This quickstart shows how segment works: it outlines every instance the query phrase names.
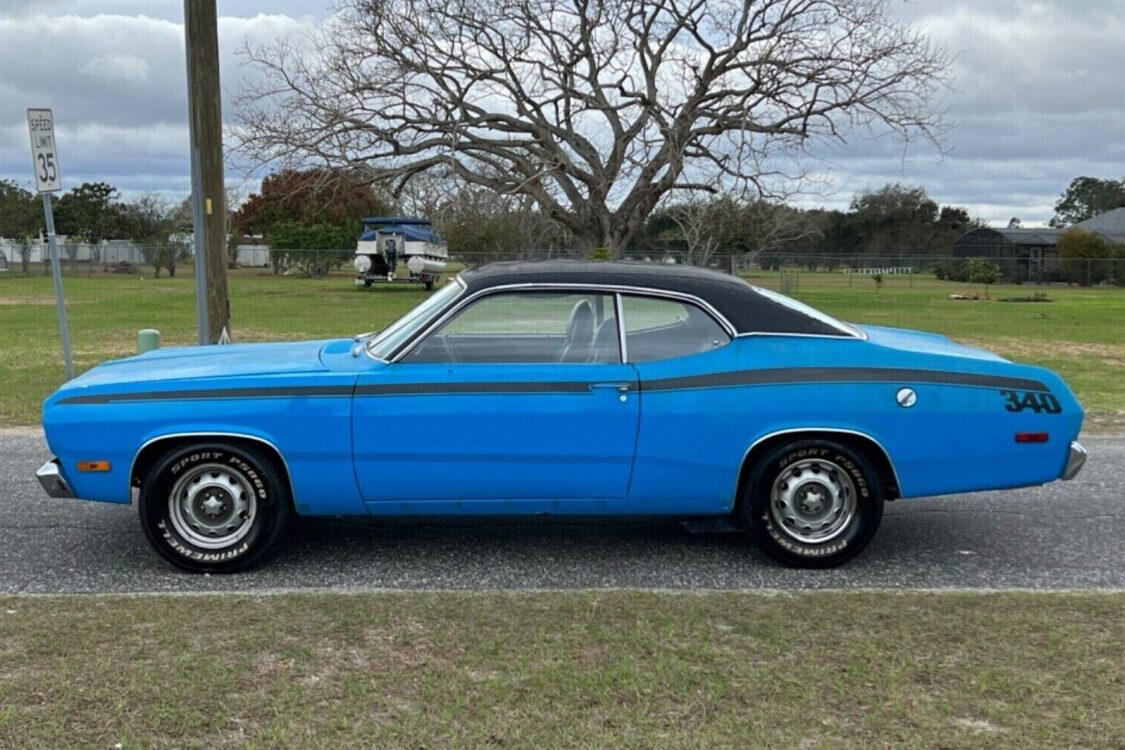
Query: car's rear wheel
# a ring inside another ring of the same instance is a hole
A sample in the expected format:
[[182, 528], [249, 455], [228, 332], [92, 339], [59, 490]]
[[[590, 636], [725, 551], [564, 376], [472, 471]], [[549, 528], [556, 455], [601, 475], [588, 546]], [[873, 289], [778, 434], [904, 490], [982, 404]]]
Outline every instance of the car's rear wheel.
[[210, 442], [202, 444], [176, 446], [157, 460], [141, 480], [139, 509], [142, 525], [149, 542], [163, 557], [179, 567], [195, 572], [234, 572], [255, 565], [267, 554], [283, 534], [291, 515], [291, 502], [288, 485], [270, 457], [260, 449], [223, 442]]
[[841, 443], [827, 440], [805, 439], [776, 445], [757, 461], [744, 487], [740, 505], [742, 520], [762, 549], [774, 559], [793, 567], [824, 568], [840, 565], [861, 552], [872, 539], [882, 519], [884, 496], [878, 473], [864, 454]]

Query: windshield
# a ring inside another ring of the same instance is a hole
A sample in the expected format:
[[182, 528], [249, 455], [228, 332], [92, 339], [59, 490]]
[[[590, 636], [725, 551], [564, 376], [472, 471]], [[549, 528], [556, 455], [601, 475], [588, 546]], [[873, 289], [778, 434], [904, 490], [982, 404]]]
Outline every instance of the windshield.
[[440, 314], [465, 288], [457, 278], [443, 287], [371, 339], [367, 345], [368, 352], [378, 359], [387, 360], [398, 347]]
[[838, 320], [804, 303], [777, 292], [756, 286], [752, 286], [756, 292], [773, 301], [838, 330], [844, 335], [860, 338], [865, 338], [864, 334], [853, 326]]

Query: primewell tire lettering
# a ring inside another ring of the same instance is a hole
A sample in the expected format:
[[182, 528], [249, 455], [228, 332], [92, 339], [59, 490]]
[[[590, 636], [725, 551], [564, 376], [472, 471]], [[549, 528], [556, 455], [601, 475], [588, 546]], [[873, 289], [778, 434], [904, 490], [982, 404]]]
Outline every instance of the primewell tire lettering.
[[244, 543], [240, 547], [230, 550], [214, 553], [207, 553], [187, 548], [174, 537], [174, 536], [161, 521], [159, 525], [163, 533], [165, 541], [177, 552], [190, 559], [203, 562], [215, 562], [233, 559], [245, 553], [250, 547]]
[[847, 539], [824, 546], [808, 546], [798, 544], [790, 540], [778, 531], [767, 515], [762, 517], [762, 522], [768, 529], [770, 534], [777, 543], [793, 553], [810, 557], [822, 557], [837, 553], [847, 546]]

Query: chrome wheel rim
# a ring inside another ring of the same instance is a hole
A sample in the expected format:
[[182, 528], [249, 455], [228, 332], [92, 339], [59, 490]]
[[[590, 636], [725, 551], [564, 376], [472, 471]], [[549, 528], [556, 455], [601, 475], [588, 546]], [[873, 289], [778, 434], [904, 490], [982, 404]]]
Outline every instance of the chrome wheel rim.
[[776, 526], [788, 536], [797, 541], [808, 544], [820, 544], [834, 539], [846, 529], [855, 516], [857, 505], [855, 484], [849, 474], [834, 462], [822, 459], [806, 459], [790, 465], [774, 480], [770, 501], [770, 515]]
[[193, 468], [177, 480], [169, 496], [170, 520], [175, 531], [187, 541], [196, 546], [207, 549], [221, 549], [239, 542], [252, 528], [257, 513], [257, 502], [251, 483], [239, 470], [219, 464], [205, 464]]

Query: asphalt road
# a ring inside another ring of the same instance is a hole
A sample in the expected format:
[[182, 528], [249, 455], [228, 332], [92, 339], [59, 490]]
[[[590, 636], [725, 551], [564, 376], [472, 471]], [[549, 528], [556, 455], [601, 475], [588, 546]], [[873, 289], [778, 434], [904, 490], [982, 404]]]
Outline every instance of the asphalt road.
[[47, 454], [41, 437], [33, 431], [0, 431], [0, 593], [245, 591], [286, 588], [533, 589], [620, 587], [660, 588], [771, 589], [898, 587], [1039, 588], [1123, 588], [1125, 579], [1125, 437], [1092, 437], [1083, 440], [1091, 456], [1078, 480], [1021, 490], [889, 503], [882, 528], [869, 550], [843, 568], [829, 571], [791, 571], [770, 561], [739, 534], [690, 534], [671, 521], [405, 521], [388, 524], [364, 520], [303, 519], [295, 525], [283, 550], [261, 569], [230, 576], [201, 576], [178, 572], [148, 548], [133, 507], [48, 499], [33, 477]]

